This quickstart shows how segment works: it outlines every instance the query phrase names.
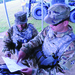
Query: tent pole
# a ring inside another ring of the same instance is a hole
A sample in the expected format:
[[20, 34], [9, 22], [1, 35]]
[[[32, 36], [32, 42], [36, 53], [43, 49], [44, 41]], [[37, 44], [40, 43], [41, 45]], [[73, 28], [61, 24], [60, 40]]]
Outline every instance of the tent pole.
[[7, 20], [9, 27], [11, 27], [10, 24], [8, 14], [6, 6], [5, 0], [3, 0], [4, 5], [7, 18]]
[[42, 22], [41, 25], [42, 23], [41, 27], [43, 31], [43, 0], [41, 0], [41, 7], [42, 13], [41, 11], [42, 17]]

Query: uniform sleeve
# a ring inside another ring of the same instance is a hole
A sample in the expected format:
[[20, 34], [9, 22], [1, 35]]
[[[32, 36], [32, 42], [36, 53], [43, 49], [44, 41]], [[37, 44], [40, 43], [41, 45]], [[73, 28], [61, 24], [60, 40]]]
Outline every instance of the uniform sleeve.
[[44, 39], [47, 34], [48, 30], [48, 27], [46, 28], [42, 31], [40, 33], [27, 43], [22, 44], [22, 46], [20, 50], [25, 51], [23, 52], [27, 53], [31, 52], [32, 49], [39, 46], [43, 44]]
[[12, 27], [9, 29], [8, 30], [5, 34], [3, 41], [4, 45], [3, 43], [3, 51], [2, 49], [3, 52], [7, 51], [11, 51], [9, 50], [13, 48], [11, 47], [15, 46], [13, 45], [11, 37], [13, 32], [13, 28]]
[[33, 35], [33, 39], [38, 33], [38, 32], [36, 28], [34, 26], [32, 30], [34, 31], [32, 31]]
[[37, 29], [32, 25], [34, 24], [29, 23], [28, 25], [30, 26], [32, 33], [32, 38], [34, 38], [38, 33]]
[[71, 69], [71, 68], [75, 62], [75, 42], [71, 42], [69, 46], [67, 47], [65, 51], [62, 55], [59, 63], [62, 68], [67, 69]]
[[49, 75], [50, 71], [49, 70], [47, 71], [43, 69], [33, 69], [32, 71], [32, 75]]

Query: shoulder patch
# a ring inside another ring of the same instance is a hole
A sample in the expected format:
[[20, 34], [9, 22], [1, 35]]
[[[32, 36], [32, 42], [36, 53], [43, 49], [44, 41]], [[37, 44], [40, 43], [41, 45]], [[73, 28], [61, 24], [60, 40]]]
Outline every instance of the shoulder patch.
[[6, 31], [5, 36], [8, 36], [8, 32], [7, 33]]

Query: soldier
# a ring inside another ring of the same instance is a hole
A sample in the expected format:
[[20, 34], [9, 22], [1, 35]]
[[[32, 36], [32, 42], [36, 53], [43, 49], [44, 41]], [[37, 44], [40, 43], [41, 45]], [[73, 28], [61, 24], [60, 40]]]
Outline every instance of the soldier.
[[10, 57], [11, 55], [11, 53], [17, 53], [18, 55], [18, 52], [20, 49], [22, 45], [22, 43], [26, 43], [27, 42], [33, 38], [38, 34], [38, 32], [34, 26], [32, 25], [34, 24], [28, 23], [27, 24], [28, 19], [27, 18], [27, 13], [22, 11], [20, 11], [14, 14], [15, 18], [15, 24], [9, 29], [8, 30], [5, 35], [4, 38], [4, 42], [3, 40], [4, 43], [3, 52], [5, 52], [5, 56]]
[[[33, 54], [35, 57], [37, 62], [36, 63], [38, 66], [38, 68], [35, 68], [35, 69], [31, 67], [20, 70], [27, 75], [60, 75], [58, 74], [63, 75], [68, 69], [69, 71], [75, 62], [75, 36], [73, 32], [72, 28], [69, 24], [70, 9], [68, 5], [64, 4], [57, 3], [59, 4], [55, 4], [48, 9], [48, 14], [45, 18], [44, 21], [50, 25], [48, 26], [41, 31], [35, 38], [31, 40], [27, 43], [23, 43], [21, 49], [20, 47], [19, 56], [17, 62], [18, 63], [21, 58], [21, 60], [25, 57], [29, 54], [30, 54], [30, 52], [34, 52], [34, 54]], [[33, 51], [33, 50], [35, 47], [36, 49]], [[39, 47], [40, 45], [40, 49]], [[58, 72], [60, 73], [57, 73]]]

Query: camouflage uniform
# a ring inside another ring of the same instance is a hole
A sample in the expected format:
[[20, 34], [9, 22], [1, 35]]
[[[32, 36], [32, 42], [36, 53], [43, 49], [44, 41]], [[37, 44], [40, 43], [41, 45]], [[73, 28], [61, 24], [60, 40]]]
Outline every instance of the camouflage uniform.
[[26, 24], [28, 25], [22, 30], [24, 31], [19, 31], [19, 30], [16, 25], [16, 24], [11, 27], [6, 33], [6, 34], [4, 38], [4, 47], [3, 51], [5, 52], [6, 51], [12, 51], [10, 52], [15, 53], [15, 50], [18, 50], [19, 52], [19, 50], [22, 45], [22, 43], [26, 43], [27, 42], [33, 38], [38, 34], [38, 30], [37, 32], [36, 28], [34, 28], [34, 26], [30, 23]]
[[[73, 65], [75, 61], [75, 42], [73, 41], [72, 41], [69, 43], [68, 39], [69, 41], [71, 39], [70, 35], [71, 37], [71, 33], [72, 35], [73, 33], [71, 26], [68, 25], [69, 29], [69, 30], [63, 33], [57, 33], [52, 31], [50, 27], [51, 26], [49, 26], [45, 28], [44, 29], [44, 30], [39, 33], [35, 38], [31, 40], [27, 43], [25, 43], [22, 45], [21, 50], [28, 54], [29, 52], [34, 51], [32, 49], [39, 46], [40, 45], [42, 45], [42, 50], [45, 56], [48, 57], [48, 56], [53, 54], [54, 53], [58, 50], [58, 47], [60, 49], [58, 55], [60, 57], [60, 61], [59, 64], [63, 70], [69, 70]], [[57, 73], [55, 71], [57, 70], [55, 68], [51, 70], [49, 69], [51, 68], [46, 69], [42, 69], [38, 68], [39, 69], [34, 69], [33, 74], [31, 75], [54, 75]], [[70, 44], [67, 46], [66, 46], [68, 43]], [[63, 46], [61, 49], [60, 47], [63, 45]]]
[[[54, 4], [53, 6], [48, 9], [48, 13], [46, 17], [44, 19], [45, 22], [51, 25], [43, 29], [44, 30], [40, 32], [35, 38], [31, 40], [27, 43], [24, 43], [21, 48], [20, 50], [24, 51], [26, 54], [30, 54], [30, 52], [34, 52], [36, 60], [36, 64], [37, 63], [39, 67], [35, 69], [33, 69], [32, 75], [55, 75], [59, 75], [59, 74], [62, 75], [63, 73], [60, 74], [60, 70], [62, 72], [64, 72], [66, 70], [70, 70], [70, 69], [73, 65], [75, 62], [75, 36], [72, 30], [72, 28], [69, 24], [68, 26], [68, 21], [70, 14], [70, 10], [69, 6], [68, 6], [65, 4]], [[42, 46], [41, 51], [40, 49], [36, 50], [32, 51], [34, 50], [32, 49], [40, 46]], [[60, 26], [64, 27], [62, 28], [64, 29], [58, 28], [61, 30], [57, 31], [57, 28]], [[55, 25], [56, 27], [57, 25], [56, 29], [55, 31]], [[40, 68], [40, 65], [44, 65], [42, 66]], [[54, 30], [51, 28], [54, 27]], [[48, 66], [50, 67], [45, 67]], [[58, 24], [59, 26], [57, 26]], [[58, 72], [59, 72], [58, 74], [57, 73]], [[63, 30], [63, 33], [62, 31]]]

